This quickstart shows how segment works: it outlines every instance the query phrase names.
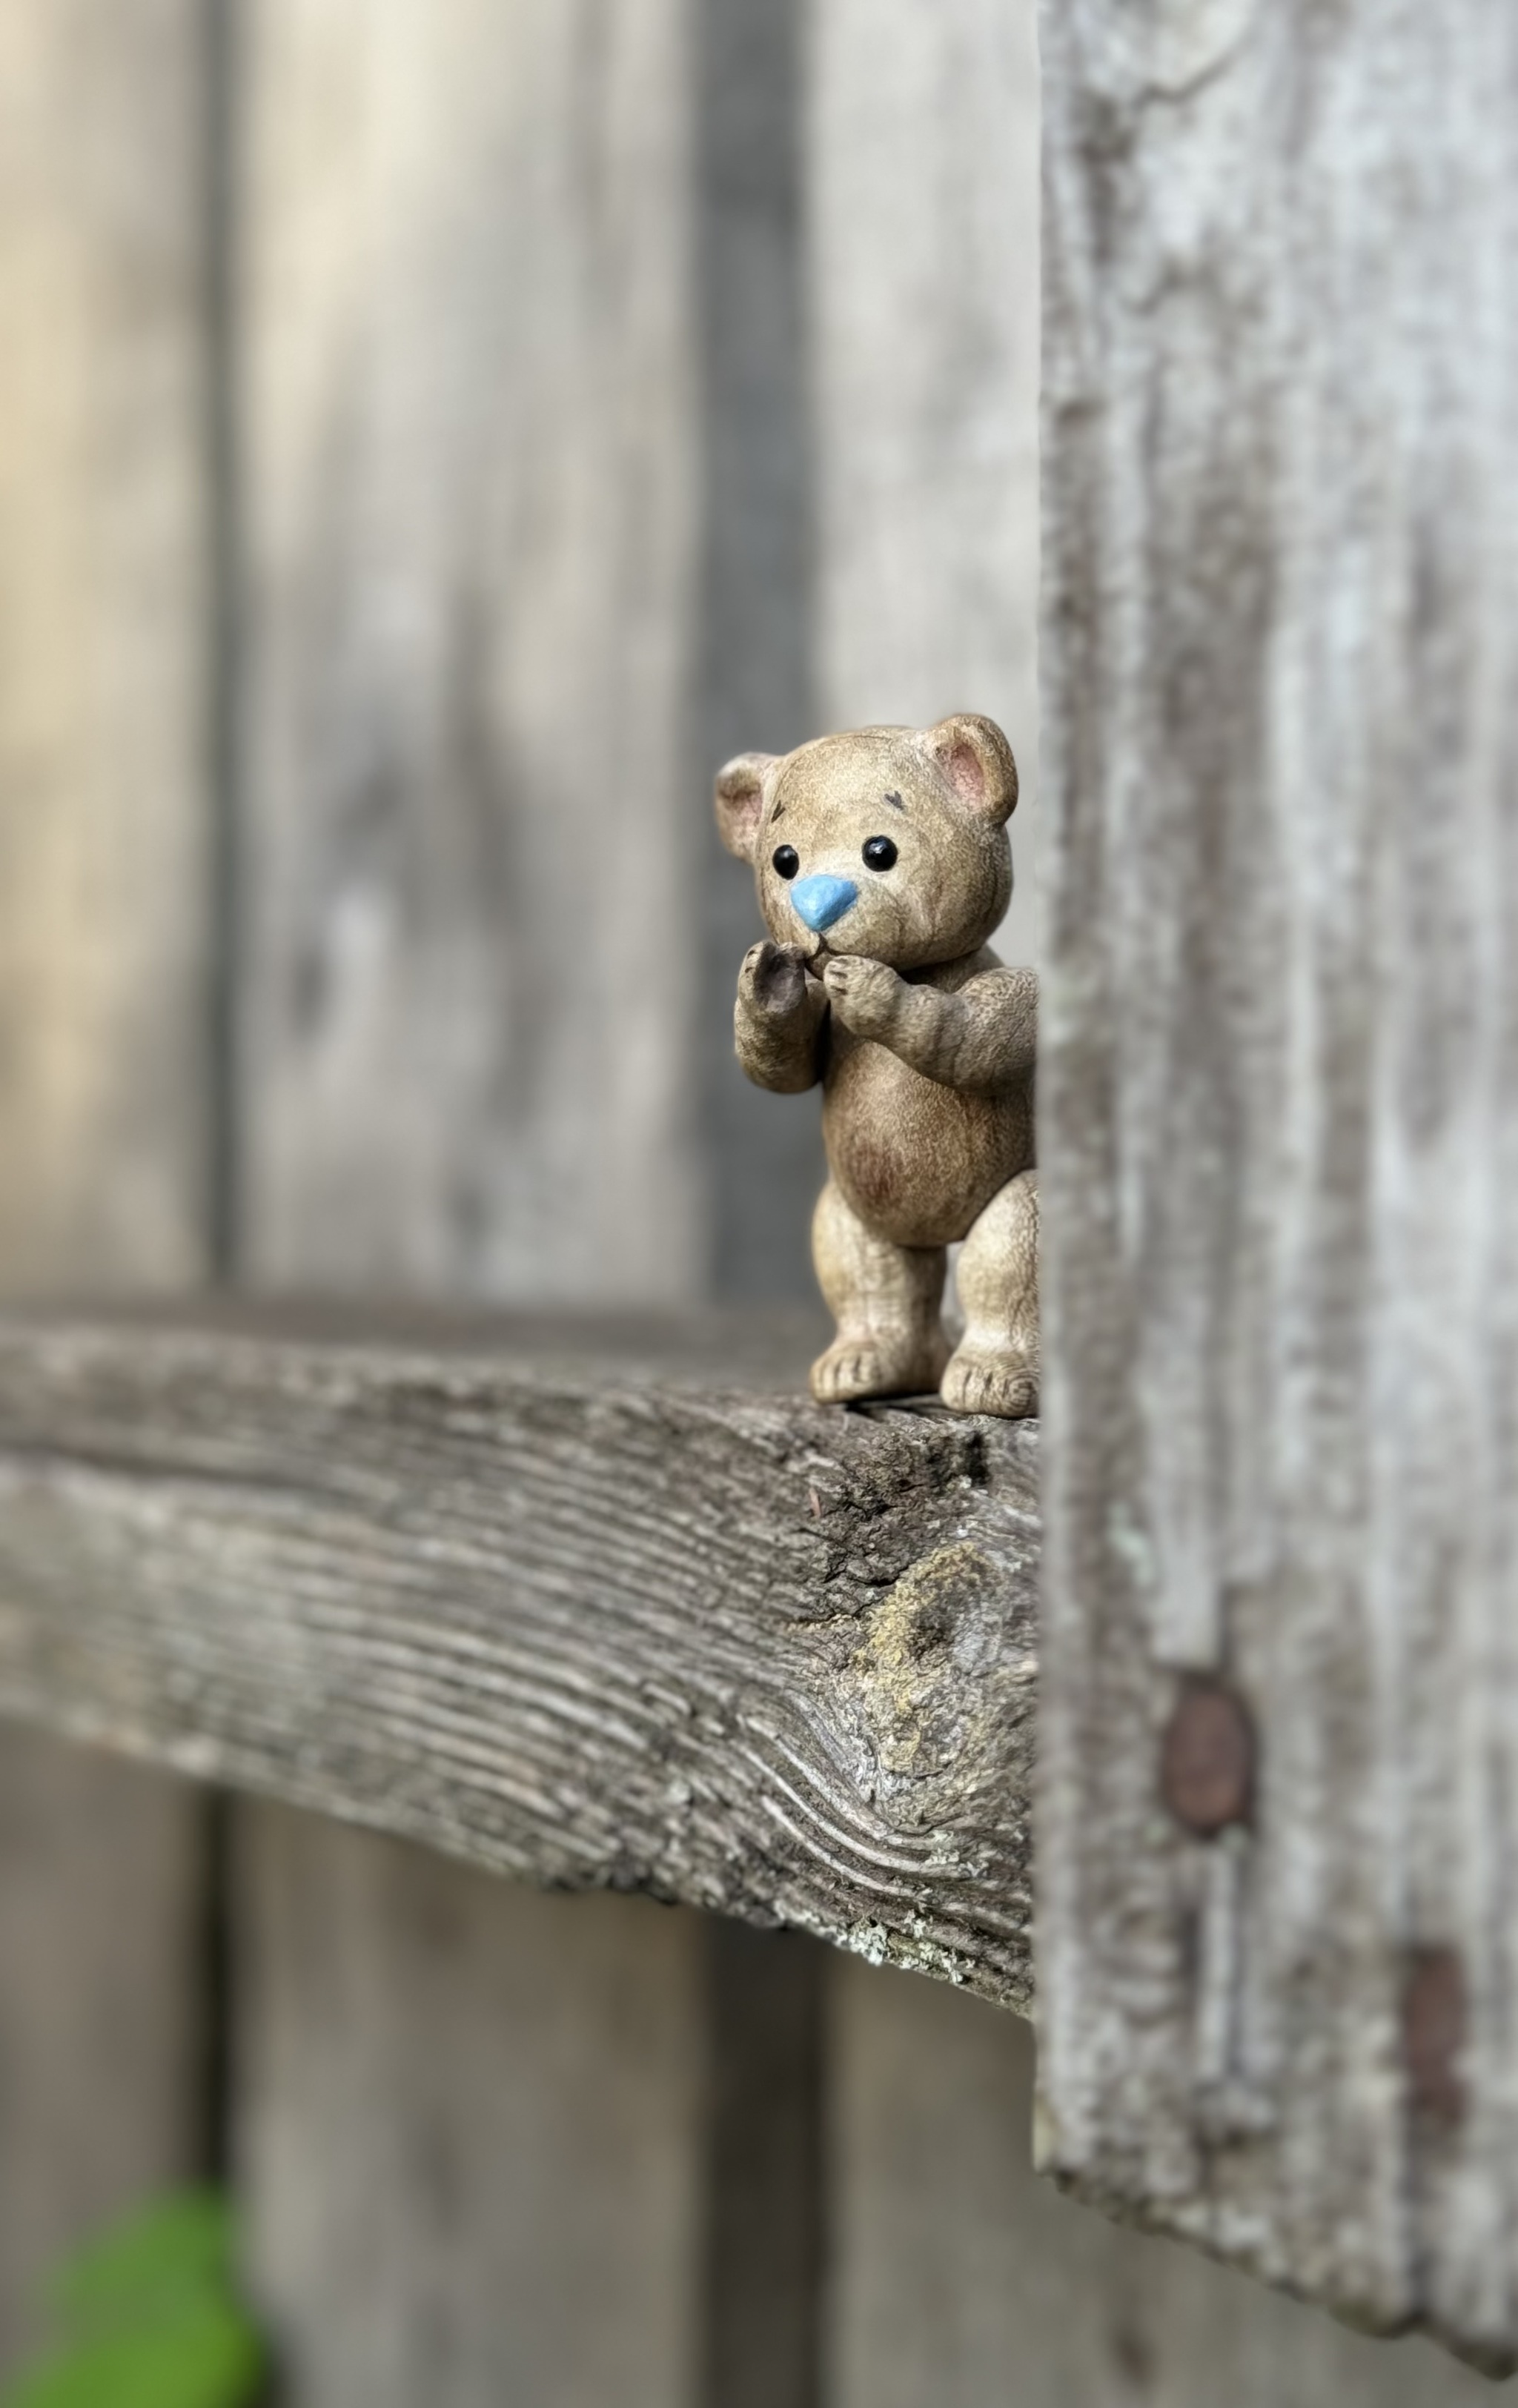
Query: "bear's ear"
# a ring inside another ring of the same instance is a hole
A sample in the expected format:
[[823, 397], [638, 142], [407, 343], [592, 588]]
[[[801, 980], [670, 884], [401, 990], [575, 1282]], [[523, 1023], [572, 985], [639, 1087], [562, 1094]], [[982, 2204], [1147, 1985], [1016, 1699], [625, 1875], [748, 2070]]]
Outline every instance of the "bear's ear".
[[1000, 728], [987, 717], [965, 713], [943, 720], [926, 734], [926, 746], [961, 801], [996, 826], [1004, 824], [1015, 809], [1019, 792], [1018, 771], [1010, 743]]
[[752, 864], [765, 805], [766, 780], [777, 766], [778, 756], [749, 752], [731, 760], [718, 774], [715, 789], [715, 811], [718, 829], [725, 848], [736, 856]]

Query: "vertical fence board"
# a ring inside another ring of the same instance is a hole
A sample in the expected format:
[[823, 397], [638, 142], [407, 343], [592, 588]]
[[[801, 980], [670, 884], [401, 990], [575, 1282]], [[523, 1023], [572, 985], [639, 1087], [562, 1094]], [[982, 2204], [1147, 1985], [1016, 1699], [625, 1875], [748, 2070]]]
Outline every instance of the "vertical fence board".
[[1005, 724], [1024, 774], [1026, 797], [1012, 826], [1019, 888], [1002, 941], [1010, 959], [1034, 959], [1035, 651], [1038, 542], [1038, 74], [1034, 1], [809, 0], [806, 166], [809, 197], [809, 335], [816, 422], [818, 676], [822, 724], [932, 723], [954, 709], [988, 712]]
[[[684, 0], [533, 0], [506, 13], [473, 0], [365, 6], [254, 0], [245, 21], [242, 339], [249, 663], [244, 700], [242, 1269], [256, 1281], [480, 1297], [650, 1302], [699, 1294], [707, 1272], [695, 1060], [706, 824], [691, 725], [698, 460], [691, 45]], [[240, 2126], [264, 2295], [291, 2348], [295, 2408], [620, 2400], [682, 2408], [698, 2378], [702, 2076], [706, 1991], [699, 1926], [609, 1899], [560, 1904], [252, 1807], [241, 1829], [255, 1868], [257, 1961], [238, 1988], [249, 2073]]]
[[822, 2300], [826, 2243], [822, 2159], [824, 2005], [831, 1958], [820, 1943], [802, 1934], [766, 1932], [712, 1916], [701, 1926], [706, 1953], [708, 2087], [701, 2241], [701, 2408], [821, 2408]]
[[837, 2229], [828, 2408], [1135, 2408], [1139, 2401], [1190, 2408], [1474, 2408], [1489, 2386], [1417, 2339], [1391, 2344], [1351, 2334], [1317, 2311], [1283, 2299], [1188, 2250], [1122, 2229], [1062, 2198], [1030, 2168], [1033, 2047], [1027, 2026], [922, 1978], [847, 1962], [832, 1989], [832, 2043], [839, 2075], [832, 2103], [830, 2152]]
[[9, 2368], [37, 2336], [41, 2287], [61, 2258], [110, 2217], [201, 2172], [209, 2110], [203, 1988], [207, 1858], [204, 1801], [176, 1782], [16, 1727], [0, 1731], [0, 2368]]
[[[206, 504], [200, 451], [203, 367], [198, 211], [201, 51], [193, 0], [64, 0], [10, 13], [0, 34], [0, 1287], [6, 1295], [180, 1285], [205, 1275], [206, 825], [200, 709]], [[11, 1728], [0, 1733], [0, 2365], [9, 2366], [32, 2337], [35, 2287], [58, 2256], [111, 2214], [194, 2170], [206, 2135], [200, 1960], [205, 1869], [203, 1808], [177, 1784]]]
[[1422, 2319], [1497, 2361], [1518, 2351], [1518, 1984], [1512, 1976], [1518, 1660], [1514, 1656], [1518, 1063], [1513, 694], [1518, 566], [1514, 531], [1518, 24], [1501, 2], [1151, 9], [1084, 0], [1046, 13], [1046, 777], [1057, 808], [1044, 1082], [1051, 1451], [1039, 1971], [1047, 2165], [1066, 2178], [1378, 2325]]
[[701, 862], [689, 724], [697, 481], [686, 0], [531, 0], [505, 13], [480, 1], [254, 0], [248, 13], [243, 251], [249, 609], [245, 1270], [263, 1281], [539, 1297], [668, 1299], [700, 1291], [704, 1262], [690, 1054], [701, 949]]
[[0, 1280], [8, 1295], [71, 1286], [175, 1286], [203, 1272], [205, 861], [199, 626], [206, 517], [200, 451], [202, 392], [197, 232], [199, 50], [193, 0], [148, 0], [128, 23], [108, 0], [64, 0], [64, 6], [14, 14], [0, 36]]
[[686, 2408], [693, 2401], [699, 2196], [696, 2130], [702, 2085], [700, 1925], [643, 1902], [520, 1893], [394, 1842], [269, 1807], [243, 1822], [239, 1895], [243, 1930], [247, 2168], [257, 2202], [257, 2263], [293, 2401], [335, 2408], [492, 2408], [506, 2401], [541, 2408]]

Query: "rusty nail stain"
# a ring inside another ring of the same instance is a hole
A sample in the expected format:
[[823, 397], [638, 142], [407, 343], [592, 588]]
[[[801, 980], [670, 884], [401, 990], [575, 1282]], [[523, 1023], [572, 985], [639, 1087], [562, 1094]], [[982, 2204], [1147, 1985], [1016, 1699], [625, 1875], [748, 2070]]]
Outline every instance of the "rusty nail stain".
[[1164, 1736], [1161, 1763], [1161, 1791], [1167, 1809], [1184, 1828], [1200, 1837], [1213, 1837], [1225, 1828], [1249, 1821], [1253, 1801], [1255, 1747], [1253, 1727], [1245, 1707], [1230, 1689], [1218, 1681], [1196, 1679], [1187, 1682]]
[[1458, 2065], [1467, 2029], [1467, 2002], [1464, 1971], [1459, 1955], [1449, 1947], [1416, 1950], [1410, 1956], [1402, 2001], [1402, 2035], [1411, 2101], [1415, 2114], [1450, 2128], [1463, 2120], [1467, 2104], [1466, 2086]]

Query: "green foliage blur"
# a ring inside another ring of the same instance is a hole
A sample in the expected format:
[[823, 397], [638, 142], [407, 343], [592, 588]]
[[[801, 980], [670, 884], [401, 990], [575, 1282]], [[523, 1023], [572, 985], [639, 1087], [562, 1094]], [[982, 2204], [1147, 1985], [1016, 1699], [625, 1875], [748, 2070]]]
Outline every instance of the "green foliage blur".
[[252, 2408], [264, 2392], [268, 2367], [262, 2341], [236, 2292], [232, 2213], [226, 2200], [215, 2192], [193, 2191], [160, 2201], [116, 2228], [79, 2255], [55, 2279], [51, 2299], [53, 2346], [0, 2393], [0, 2408]]

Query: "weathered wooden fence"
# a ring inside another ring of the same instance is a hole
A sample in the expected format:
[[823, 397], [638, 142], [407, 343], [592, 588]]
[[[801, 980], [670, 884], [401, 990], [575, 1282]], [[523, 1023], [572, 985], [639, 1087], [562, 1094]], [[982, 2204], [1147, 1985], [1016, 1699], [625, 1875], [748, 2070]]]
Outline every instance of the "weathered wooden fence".
[[[782, 1312], [764, 1333], [705, 1310], [807, 1293], [817, 1137], [807, 1108], [748, 1091], [727, 1054], [728, 991], [752, 930], [706, 814], [709, 772], [727, 752], [969, 706], [1034, 754], [1038, 117], [1031, 13], [1010, 0], [79, 0], [20, 13], [0, 36], [0, 2356], [21, 2344], [27, 2299], [69, 2239], [121, 2202], [190, 2172], [229, 2170], [294, 2408], [988, 2408], [1018, 2401], [1418, 2401], [1471, 2397], [1478, 2380], [1416, 2343], [1389, 2347], [1068, 2204], [1027, 2169], [1037, 1433], [778, 1404], [805, 1332]], [[1239, 2036], [1258, 1953], [1255, 1853], [1394, 1789], [1293, 1773], [1288, 1729], [1327, 1750], [1297, 1658], [1261, 1652], [1299, 1599], [1202, 1498], [1243, 1479], [1254, 1405], [1278, 1396], [1245, 1328], [1243, 1258], [1269, 1240], [1317, 1261], [1308, 1188], [1368, 1141], [1359, 895], [1419, 855], [1408, 786], [1462, 724], [1454, 652], [1481, 477], [1497, 456], [1502, 36], [1495, 5], [1424, 36], [1430, 90], [1464, 93], [1403, 207], [1468, 227], [1466, 282], [1442, 298], [1481, 331], [1492, 379], [1437, 413], [1436, 263], [1414, 245], [1384, 325], [1373, 305], [1399, 221], [1332, 180], [1340, 118], [1388, 194], [1417, 150], [1411, 118], [1368, 116], [1423, 54], [1347, 11], [1150, 13], [1057, 0], [1047, 27], [1052, 275], [1047, 640], [1056, 783], [1057, 1561], [1044, 2154], [1095, 2192], [1385, 2318], [1422, 2313], [1499, 2346], [1500, 2274], [1439, 2194], [1389, 2242], [1368, 2210], [1412, 2196], [1387, 2088], [1394, 2001], [1459, 1952], [1497, 2081], [1497, 1975], [1461, 1922], [1423, 1904], [1350, 1931], [1333, 2017]], [[1178, 1842], [1155, 1820], [1154, 1739], [1176, 1681], [1242, 1683], [1261, 1723], [1259, 1836]], [[1266, 2123], [1299, 2083], [1303, 2129], [1354, 2078], [1353, 2016], [1377, 2035], [1364, 2148], [1282, 2209]], [[1322, 1369], [1291, 1372], [1333, 1414], [1335, 1282], [1285, 1283]], [[1179, 1637], [1136, 1654], [1117, 1583], [1160, 1565]], [[1459, 1383], [1435, 1379], [1411, 1413], [1376, 1388], [1386, 1481]], [[1151, 2087], [1139, 2147], [1118, 2114], [1094, 2000]], [[1424, 363], [1428, 410], [1384, 425], [1367, 360]], [[1301, 1425], [1318, 1486], [1292, 1526], [1316, 1546], [1343, 1491]], [[1426, 676], [1366, 634], [1407, 593]], [[1347, 458], [1392, 531], [1357, 552]], [[1035, 943], [1028, 832], [1010, 951]], [[951, 1598], [953, 1644], [918, 1644], [920, 1607]], [[1378, 779], [1403, 853], [1367, 852]], [[653, 1891], [637, 1898], [542, 1897], [531, 1880]], [[66, 1294], [114, 1301], [87, 1326], [40, 1307]], [[154, 1307], [203, 1286], [245, 1292], [210, 1312]], [[254, 1299], [299, 1289], [330, 1301], [277, 1315]]]

